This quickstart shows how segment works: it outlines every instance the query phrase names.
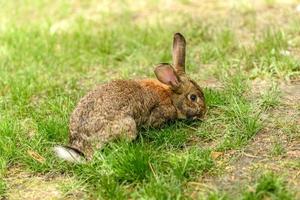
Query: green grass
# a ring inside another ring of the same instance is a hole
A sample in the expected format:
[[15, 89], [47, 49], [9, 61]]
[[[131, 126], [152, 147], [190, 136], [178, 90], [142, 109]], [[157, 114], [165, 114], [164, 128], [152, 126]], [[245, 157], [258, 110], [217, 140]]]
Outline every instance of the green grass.
[[227, 200], [229, 199], [228, 195], [225, 194], [221, 192], [211, 192], [206, 198], [206, 199], [211, 200]]
[[280, 89], [279, 91], [278, 86], [273, 84], [263, 95], [262, 93], [260, 105], [263, 109], [267, 110], [272, 108], [276, 108], [276, 106], [280, 105]]
[[279, 142], [275, 142], [273, 145], [273, 146], [271, 150], [271, 155], [277, 156], [282, 155], [285, 151], [284, 146]]
[[[132, 144], [122, 141], [111, 145], [96, 157], [91, 164], [87, 165], [77, 166], [71, 169], [78, 177], [86, 182], [92, 191], [97, 191], [98, 198], [111, 198], [116, 194], [122, 198], [129, 196], [133, 196], [141, 198], [146, 198], [151, 196], [157, 198], [161, 195], [171, 198], [183, 195], [184, 184], [211, 168], [214, 164], [210, 156], [210, 151], [196, 147], [192, 147], [184, 150], [174, 149], [163, 149], [159, 146], [143, 143], [140, 139]], [[134, 191], [133, 194], [129, 194], [127, 190], [129, 188]], [[172, 194], [174, 190], [174, 185], [176, 185], [176, 193]], [[165, 187], [165, 190], [160, 189]]]
[[228, 200], [232, 199], [251, 200], [261, 200], [266, 199], [279, 200], [290, 200], [294, 199], [294, 194], [289, 191], [287, 187], [286, 181], [278, 176], [271, 172], [267, 172], [263, 174], [255, 181], [255, 182], [242, 189], [241, 193], [237, 196], [233, 197], [230, 195], [226, 193], [217, 191], [214, 191], [208, 194], [208, 196], [204, 198], [206, 199], [213, 200]]
[[6, 189], [6, 185], [5, 181], [1, 179], [0, 182], [0, 194], [1, 196], [5, 194]]
[[284, 181], [280, 178], [272, 173], [268, 173], [263, 175], [257, 180], [254, 191], [248, 191], [243, 194], [243, 198], [241, 199], [248, 200], [259, 200], [268, 198], [271, 199], [276, 199], [289, 200], [294, 199], [293, 194], [288, 190]]
[[[0, 2], [0, 76], [0, 196], [5, 194], [7, 190], [5, 179], [9, 168], [15, 166], [33, 174], [67, 174], [76, 180], [75, 188], [83, 188], [88, 197], [95, 199], [192, 199], [188, 186], [189, 182], [197, 181], [203, 175], [208, 176], [215, 171], [220, 171], [216, 161], [211, 158], [211, 152], [243, 149], [264, 126], [262, 115], [280, 104], [280, 92], [276, 83], [281, 80], [292, 80], [298, 77], [300, 63], [296, 56], [284, 53], [291, 48], [297, 48], [300, 44], [289, 42], [299, 33], [293, 21], [289, 28], [268, 26], [256, 33], [250, 42], [253, 46], [241, 43], [238, 32], [228, 19], [215, 18], [203, 21], [203, 17], [177, 11], [171, 13], [160, 10], [158, 20], [147, 11], [159, 6], [159, 2], [150, 1], [136, 13], [134, 5], [127, 1], [113, 5], [112, 13], [105, 11], [105, 6], [98, 6], [96, 1], [73, 4], [68, 1], [44, 1], [36, 0], [29, 3], [15, 2]], [[54, 144], [63, 144], [67, 142], [69, 116], [79, 99], [88, 91], [96, 85], [117, 78], [131, 78], [154, 77], [153, 66], [158, 63], [171, 61], [170, 49], [173, 32], [182, 31], [188, 42], [187, 71], [196, 81], [215, 79], [222, 85], [216, 88], [203, 85], [208, 111], [206, 118], [203, 122], [192, 122], [179, 121], [166, 125], [160, 129], [143, 130], [133, 143], [119, 141], [110, 144], [97, 154], [91, 163], [83, 165], [75, 165], [56, 160], [51, 149]], [[260, 198], [274, 190], [277, 197], [282, 197], [285, 190], [280, 180], [269, 175], [259, 181], [255, 191], [243, 194], [246, 199]], [[253, 99], [251, 82], [254, 78], [271, 80], [275, 83], [258, 97]], [[225, 199], [230, 198], [221, 190], [210, 194], [208, 199]], [[280, 155], [283, 151], [280, 146], [274, 146], [273, 156]], [[285, 127], [287, 132], [294, 134], [299, 127]], [[245, 2], [242, 15], [247, 14], [251, 8]], [[66, 22], [66, 27], [59, 27], [55, 33], [54, 28]], [[182, 1], [183, 6], [190, 6], [190, 1]], [[244, 27], [253, 27], [252, 21]], [[37, 157], [32, 156], [29, 152], [34, 152]], [[273, 188], [265, 188], [270, 183]], [[72, 186], [64, 190], [74, 190]], [[274, 1], [266, 1], [273, 5]]]
[[294, 76], [299, 75], [299, 71], [300, 65], [299, 60], [292, 56], [289, 50], [290, 46], [288, 42], [289, 40], [287, 33], [280, 29], [272, 28], [264, 32], [263, 36], [255, 41], [255, 47], [253, 48], [251, 53], [248, 53], [249, 49], [246, 49], [247, 53], [244, 54], [246, 64], [247, 68], [252, 68], [253, 72], [252, 75], [254, 79], [258, 76], [279, 77], [284, 77], [287, 79]]
[[225, 72], [224, 89], [223, 91], [216, 91], [208, 90], [205, 94], [208, 105], [212, 108], [208, 118], [208, 123], [201, 124], [198, 130], [199, 136], [206, 137], [217, 140], [219, 144], [217, 149], [226, 150], [240, 147], [246, 144], [261, 128], [260, 114], [255, 104], [246, 99], [244, 95], [248, 89], [247, 78], [242, 73], [237, 73], [229, 78], [228, 78]]

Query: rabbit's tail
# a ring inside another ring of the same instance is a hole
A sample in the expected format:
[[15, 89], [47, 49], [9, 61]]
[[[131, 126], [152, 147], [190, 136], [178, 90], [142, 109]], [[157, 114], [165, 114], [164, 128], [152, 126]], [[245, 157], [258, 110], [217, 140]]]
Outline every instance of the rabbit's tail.
[[63, 160], [74, 163], [85, 163], [86, 161], [85, 157], [84, 157], [83, 153], [76, 149], [71, 147], [63, 146], [59, 145], [55, 145], [57, 146], [53, 147], [53, 151], [54, 151], [57, 157]]

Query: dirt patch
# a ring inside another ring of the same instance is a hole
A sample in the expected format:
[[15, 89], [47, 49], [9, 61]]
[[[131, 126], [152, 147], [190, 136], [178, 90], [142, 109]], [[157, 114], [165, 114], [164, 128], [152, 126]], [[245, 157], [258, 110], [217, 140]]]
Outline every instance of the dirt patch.
[[59, 200], [66, 199], [84, 199], [84, 192], [73, 184], [77, 181], [70, 177], [54, 175], [50, 174], [42, 175], [31, 174], [17, 169], [13, 169], [8, 172], [7, 176], [6, 181], [8, 188], [6, 195], [3, 199], [16, 200], [26, 200], [24, 199], [33, 200], [50, 200], [61, 199]]
[[210, 175], [206, 175], [199, 180], [201, 184], [196, 187], [196, 190], [203, 192], [210, 190], [221, 189], [233, 195], [237, 195], [243, 187], [252, 183], [263, 173], [267, 171], [272, 171], [286, 179], [291, 191], [295, 191], [298, 199], [300, 198], [300, 173], [299, 169], [300, 155], [300, 114], [299, 110], [300, 94], [300, 85], [282, 85], [280, 86], [282, 93], [282, 102], [280, 106], [268, 112], [264, 117], [264, 127], [249, 143], [244, 149], [237, 151], [233, 151], [225, 152], [221, 159], [217, 159], [216, 163], [221, 170], [219, 174], [214, 176]]

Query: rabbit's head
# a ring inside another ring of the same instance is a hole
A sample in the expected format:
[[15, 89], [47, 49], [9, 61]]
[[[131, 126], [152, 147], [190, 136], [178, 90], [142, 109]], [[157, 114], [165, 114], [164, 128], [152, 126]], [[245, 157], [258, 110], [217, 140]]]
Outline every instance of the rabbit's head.
[[173, 65], [165, 63], [163, 63], [157, 66], [154, 71], [157, 78], [160, 82], [169, 86], [172, 92], [171, 97], [174, 106], [176, 107], [178, 118], [185, 119], [201, 119], [204, 115], [206, 111], [205, 99], [202, 90], [197, 83], [188, 77], [185, 72], [185, 56], [186, 42], [184, 38], [179, 32], [174, 35], [173, 46]]

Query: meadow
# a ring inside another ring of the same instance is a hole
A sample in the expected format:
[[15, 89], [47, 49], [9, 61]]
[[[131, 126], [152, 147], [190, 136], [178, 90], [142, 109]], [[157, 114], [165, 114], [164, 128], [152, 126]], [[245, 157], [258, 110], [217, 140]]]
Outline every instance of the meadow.
[[[300, 7], [296, 1], [264, 0], [195, 1], [191, 0], [170, 1], [154, 0], [147, 1], [45, 0], [26, 0], [22, 1], [0, 1], [0, 199], [208, 199], [212, 200], [239, 199], [249, 200], [264, 199], [300, 199]], [[175, 32], [181, 32], [187, 40], [187, 72], [204, 90], [208, 111], [204, 120], [188, 123], [180, 120], [157, 129], [143, 130], [134, 142], [116, 141], [109, 144], [97, 154], [89, 164], [73, 164], [56, 159], [51, 148], [56, 144], [66, 144], [68, 140], [68, 128], [69, 116], [81, 97], [97, 85], [115, 79], [132, 79], [154, 77], [153, 69], [156, 64], [163, 62], [171, 62], [171, 51], [172, 37]]]

